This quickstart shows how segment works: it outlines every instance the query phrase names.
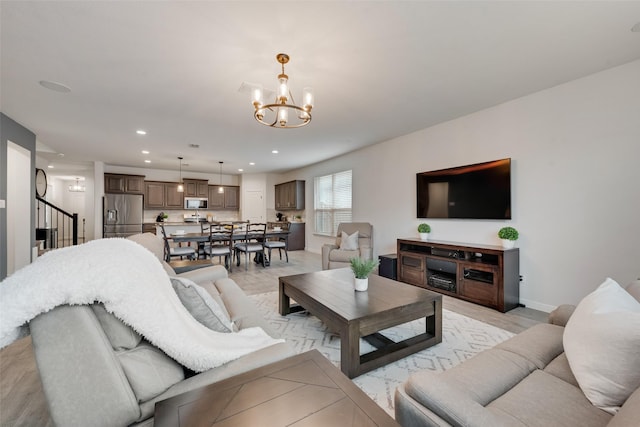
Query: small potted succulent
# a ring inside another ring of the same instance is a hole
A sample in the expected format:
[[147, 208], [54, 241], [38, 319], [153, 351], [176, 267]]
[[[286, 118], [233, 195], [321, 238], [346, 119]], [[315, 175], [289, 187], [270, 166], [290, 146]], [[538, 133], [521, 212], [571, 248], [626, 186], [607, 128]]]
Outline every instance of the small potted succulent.
[[350, 259], [351, 268], [355, 276], [354, 285], [356, 291], [366, 291], [368, 288], [368, 277], [378, 265], [378, 260], [372, 259], [366, 260], [359, 258]]
[[420, 235], [420, 239], [425, 241], [428, 240], [429, 234], [431, 230], [430, 225], [426, 223], [422, 223], [418, 225], [418, 231]]
[[502, 244], [504, 248], [509, 249], [515, 247], [515, 242], [519, 236], [519, 232], [513, 227], [508, 226], [500, 229], [498, 233], [498, 237], [502, 240]]

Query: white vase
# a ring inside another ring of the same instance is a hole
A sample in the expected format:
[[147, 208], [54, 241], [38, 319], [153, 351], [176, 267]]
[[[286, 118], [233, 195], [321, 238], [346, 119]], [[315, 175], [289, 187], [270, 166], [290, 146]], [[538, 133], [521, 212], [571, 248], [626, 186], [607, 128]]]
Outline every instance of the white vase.
[[419, 233], [420, 237], [421, 240], [426, 241], [427, 241], [429, 237], [429, 233]]
[[503, 248], [508, 249], [514, 248], [515, 246], [515, 240], [501, 239]]
[[354, 278], [354, 286], [356, 291], [366, 291], [368, 288], [368, 278], [361, 279], [357, 278]]

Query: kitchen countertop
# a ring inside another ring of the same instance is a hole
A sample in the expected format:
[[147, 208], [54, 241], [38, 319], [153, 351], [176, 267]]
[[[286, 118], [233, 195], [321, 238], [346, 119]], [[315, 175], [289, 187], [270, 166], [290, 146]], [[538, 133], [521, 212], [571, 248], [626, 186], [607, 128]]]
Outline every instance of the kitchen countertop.
[[200, 223], [207, 224], [209, 223], [207, 221], [197, 222], [183, 222], [185, 221], [180, 222], [166, 221], [164, 222], [156, 222], [154, 223], [158, 225], [162, 224], [171, 226], [172, 225], [191, 225], [196, 226], [200, 224]]

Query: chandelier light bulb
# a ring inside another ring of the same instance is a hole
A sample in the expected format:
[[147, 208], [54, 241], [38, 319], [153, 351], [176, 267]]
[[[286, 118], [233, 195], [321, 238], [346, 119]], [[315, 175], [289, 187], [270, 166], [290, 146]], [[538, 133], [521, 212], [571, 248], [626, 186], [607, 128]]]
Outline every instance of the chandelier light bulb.
[[286, 75], [281, 74], [279, 77], [279, 84], [278, 99], [280, 103], [285, 104], [287, 103], [289, 91], [287, 84], [288, 80]]
[[314, 97], [313, 94], [313, 89], [310, 87], [305, 87], [303, 90], [303, 107], [307, 112], [311, 110], [313, 106]]
[[255, 87], [252, 91], [252, 101], [253, 105], [257, 108], [261, 107], [263, 103], [263, 90], [262, 86], [257, 86], [259, 87]]
[[282, 127], [286, 126], [288, 119], [288, 109], [286, 108], [280, 108], [278, 111], [278, 120], [280, 124], [281, 128]]

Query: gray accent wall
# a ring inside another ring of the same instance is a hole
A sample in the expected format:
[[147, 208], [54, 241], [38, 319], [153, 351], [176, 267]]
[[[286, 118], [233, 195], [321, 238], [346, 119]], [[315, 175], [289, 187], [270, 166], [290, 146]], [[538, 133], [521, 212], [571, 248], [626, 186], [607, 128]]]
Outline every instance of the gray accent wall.
[[[31, 152], [31, 162], [30, 185], [31, 193], [29, 199], [31, 202], [31, 223], [35, 224], [35, 168], [36, 146], [36, 135], [28, 129], [18, 123], [4, 114], [0, 112], [0, 200], [7, 200], [7, 188], [9, 181], [7, 174], [7, 160], [8, 140]], [[7, 221], [6, 208], [0, 208], [0, 280], [4, 279], [7, 274], [7, 252], [12, 249], [7, 247]], [[35, 243], [35, 227], [31, 228], [31, 248]]]

